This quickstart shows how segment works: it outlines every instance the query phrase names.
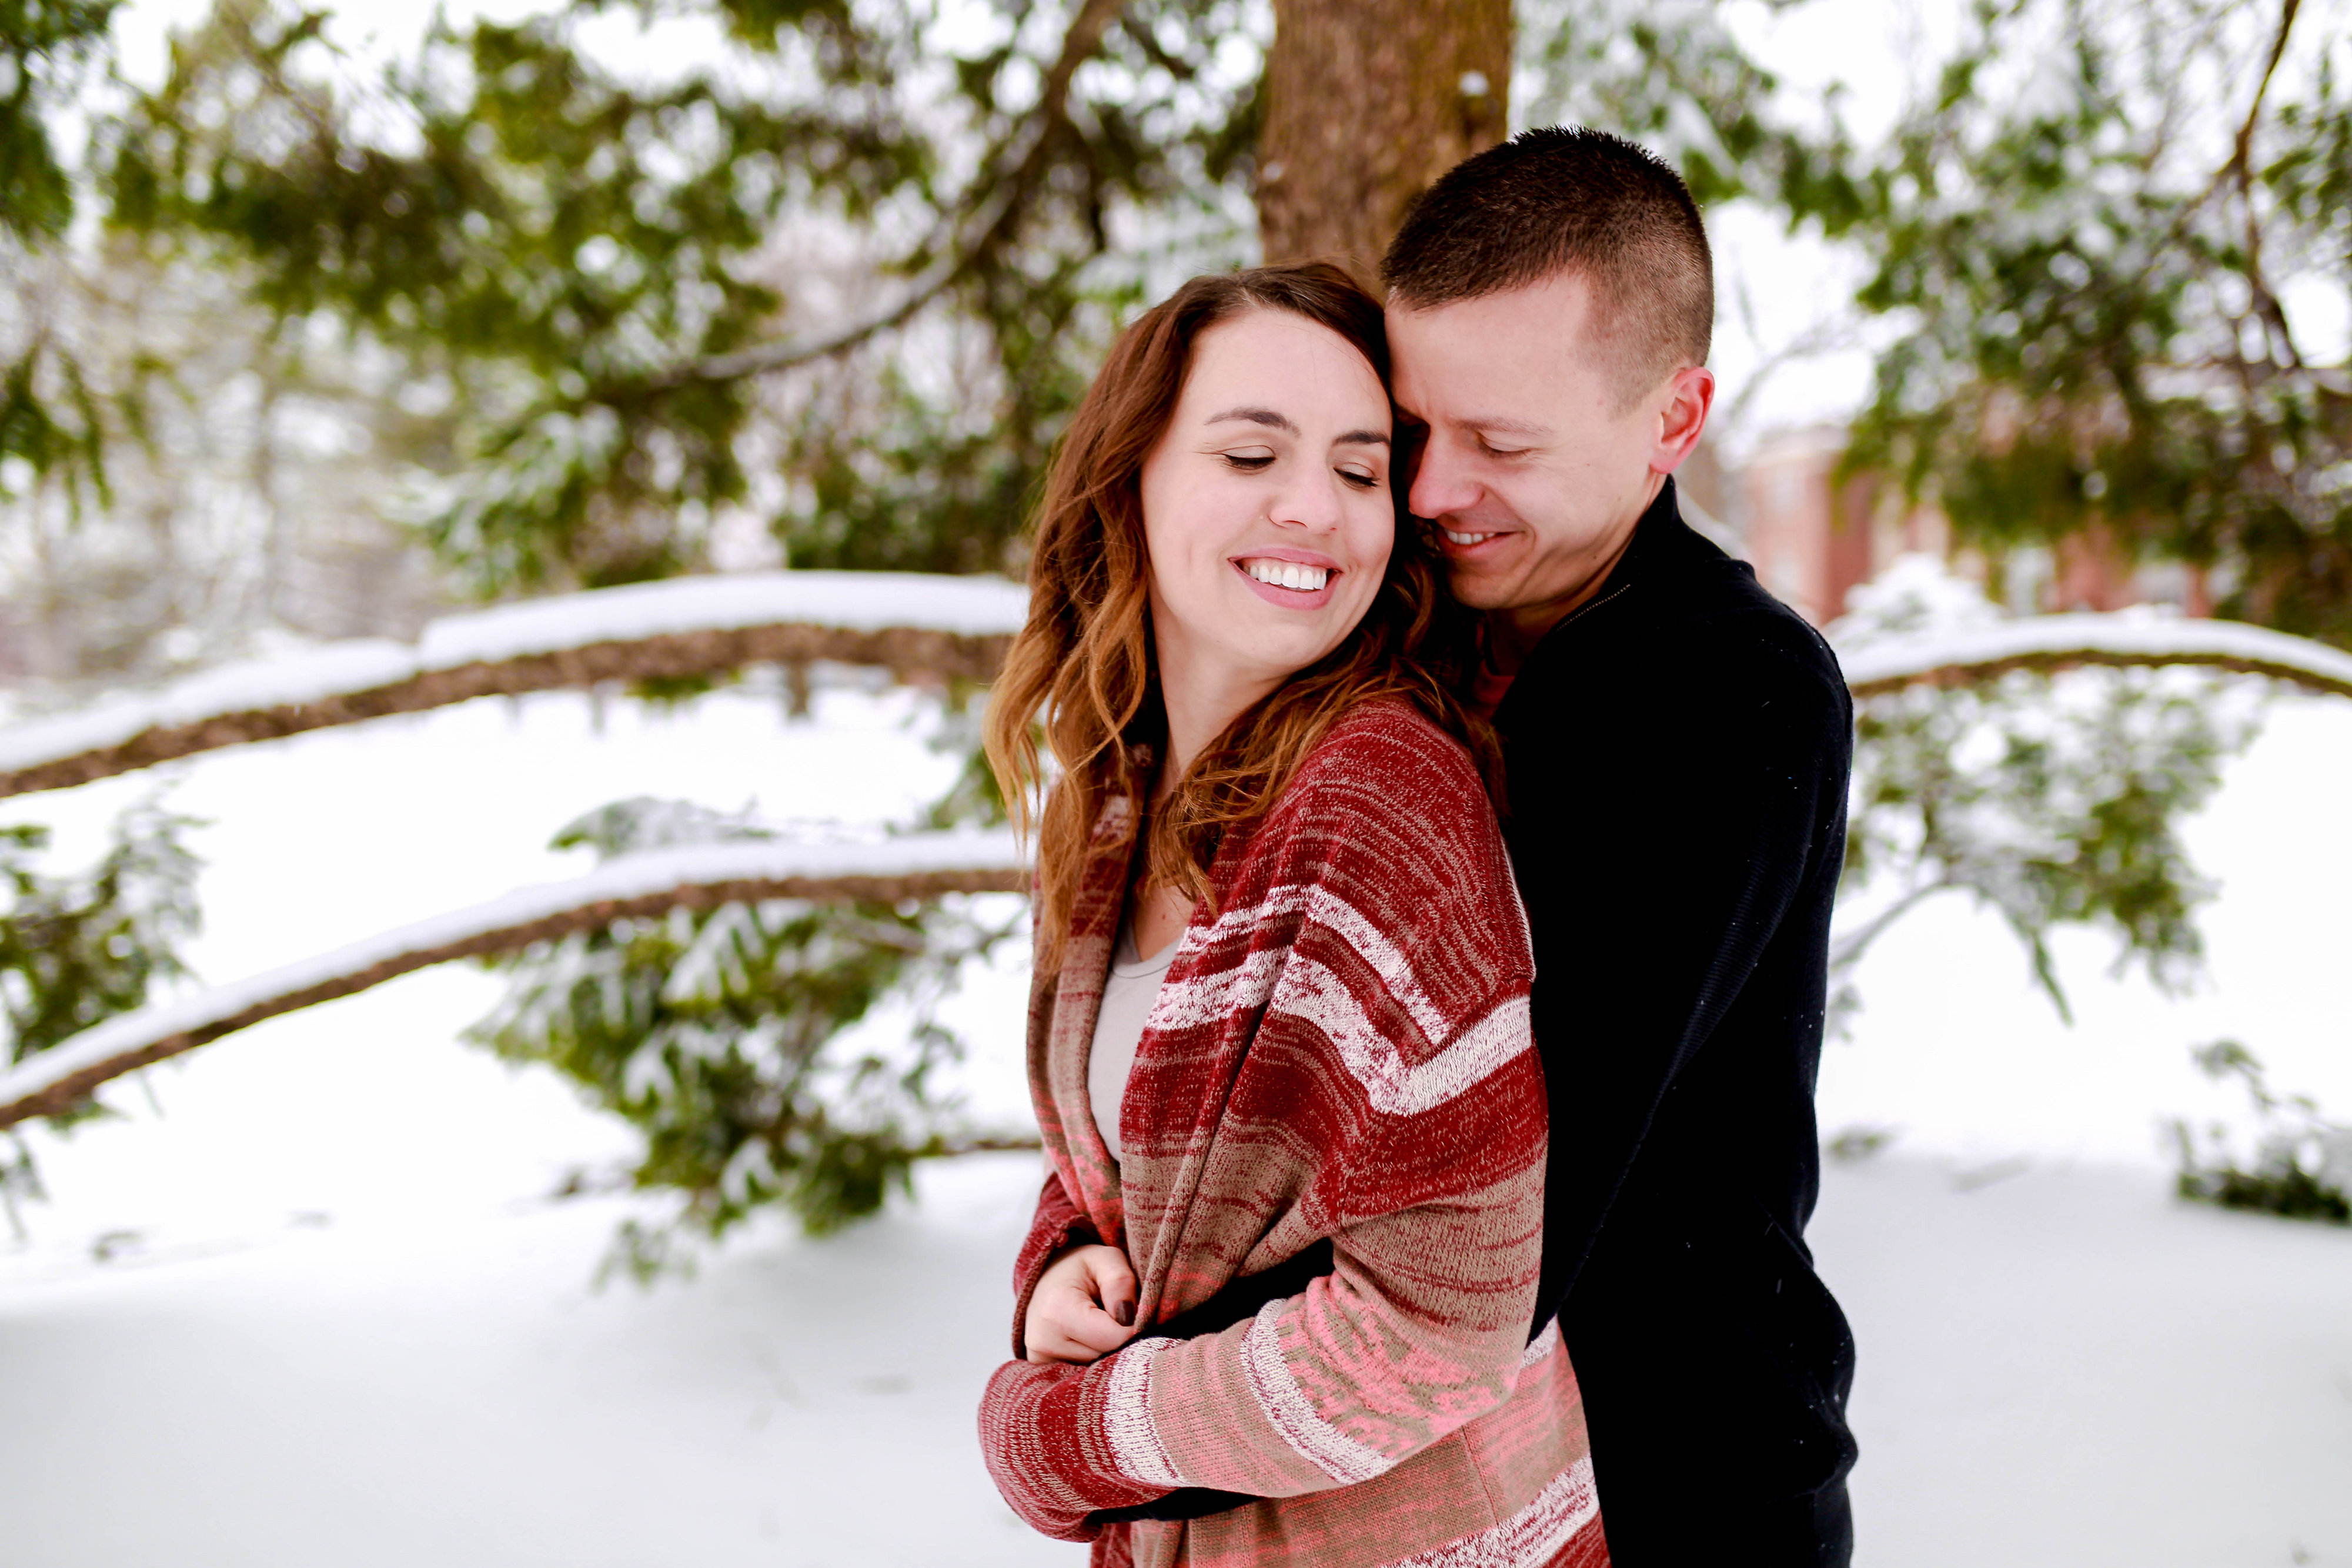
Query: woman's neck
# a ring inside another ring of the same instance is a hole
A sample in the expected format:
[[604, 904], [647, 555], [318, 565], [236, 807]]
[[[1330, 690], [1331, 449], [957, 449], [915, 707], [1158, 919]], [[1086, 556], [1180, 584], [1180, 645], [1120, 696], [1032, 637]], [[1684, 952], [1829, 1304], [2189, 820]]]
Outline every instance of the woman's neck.
[[1171, 640], [1160, 636], [1156, 641], [1160, 694], [1167, 719], [1167, 742], [1150, 793], [1153, 805], [1165, 799], [1196, 758], [1241, 715], [1277, 687], [1281, 679], [1241, 673], [1220, 662], [1201, 658], [1186, 649], [1170, 647]]

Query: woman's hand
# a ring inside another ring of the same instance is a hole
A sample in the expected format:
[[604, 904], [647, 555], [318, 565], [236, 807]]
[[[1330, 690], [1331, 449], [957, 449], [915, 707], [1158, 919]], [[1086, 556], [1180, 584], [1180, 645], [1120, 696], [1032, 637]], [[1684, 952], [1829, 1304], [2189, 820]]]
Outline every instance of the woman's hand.
[[1114, 1247], [1092, 1243], [1066, 1249], [1046, 1267], [1032, 1294], [1023, 1327], [1028, 1362], [1090, 1364], [1126, 1343], [1137, 1332], [1133, 1325], [1138, 1290], [1137, 1279], [1123, 1251]]

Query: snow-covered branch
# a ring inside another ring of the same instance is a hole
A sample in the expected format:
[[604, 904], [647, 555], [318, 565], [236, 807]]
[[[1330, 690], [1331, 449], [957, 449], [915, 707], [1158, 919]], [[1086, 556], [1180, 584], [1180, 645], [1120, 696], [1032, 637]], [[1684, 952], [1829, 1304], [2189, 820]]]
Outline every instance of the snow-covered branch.
[[431, 965], [520, 948], [629, 918], [764, 898], [897, 900], [953, 893], [1026, 891], [1029, 876], [1010, 831], [923, 833], [863, 843], [813, 844], [760, 841], [700, 845], [621, 857], [578, 879], [527, 888], [481, 904], [415, 923], [252, 977], [119, 1016], [0, 1073], [0, 1127], [64, 1109], [109, 1080], [279, 1015], [352, 994]]
[[1026, 612], [1025, 590], [1003, 580], [897, 573], [781, 571], [682, 579], [533, 601], [434, 621], [415, 644], [367, 640], [331, 644], [300, 655], [226, 666], [157, 691], [0, 731], [0, 796], [65, 788], [211, 749], [498, 695], [714, 674], [761, 663], [803, 664], [818, 660], [887, 666], [900, 674], [982, 680], [992, 676]]
[[1839, 650], [1845, 676], [1857, 696], [1868, 696], [1913, 684], [1962, 685], [1990, 680], [2013, 669], [2056, 670], [2089, 665], [2121, 666], [2199, 665], [2273, 677], [2316, 693], [2352, 696], [2352, 654], [2310, 640], [2238, 622], [2185, 618], [2083, 613], [2037, 617], [1945, 629], [1916, 635], [1889, 637]]
[[[480, 696], [717, 674], [762, 663], [834, 662], [883, 665], [902, 676], [990, 680], [1026, 613], [1026, 591], [1005, 580], [902, 573], [780, 571], [681, 579], [529, 601], [434, 621], [415, 644], [361, 640], [203, 673], [158, 691], [0, 730], [0, 797], [65, 788], [224, 747], [427, 709]], [[1839, 648], [1850, 684], [1863, 696], [1916, 683], [1969, 684], [2020, 668], [2050, 670], [2084, 665], [2202, 665], [2272, 676], [2316, 692], [2352, 696], [2352, 655], [2315, 642], [2236, 622], [2122, 613], [1986, 621], [1907, 635], [1878, 633]]]

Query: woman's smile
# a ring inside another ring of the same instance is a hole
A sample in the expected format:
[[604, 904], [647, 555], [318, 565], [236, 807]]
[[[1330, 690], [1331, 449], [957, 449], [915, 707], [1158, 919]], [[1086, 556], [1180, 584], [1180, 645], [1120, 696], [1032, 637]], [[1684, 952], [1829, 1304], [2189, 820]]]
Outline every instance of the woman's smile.
[[1344, 574], [1338, 561], [1318, 552], [1290, 547], [1273, 547], [1262, 549], [1252, 549], [1230, 559], [1253, 591], [1267, 601], [1286, 608], [1310, 610], [1322, 608], [1334, 601], [1337, 580]]

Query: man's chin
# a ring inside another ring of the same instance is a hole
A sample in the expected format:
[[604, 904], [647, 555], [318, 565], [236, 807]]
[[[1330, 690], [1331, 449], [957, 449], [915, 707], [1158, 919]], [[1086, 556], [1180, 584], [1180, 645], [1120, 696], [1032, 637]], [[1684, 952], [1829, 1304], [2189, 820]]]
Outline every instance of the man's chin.
[[1449, 560], [1446, 576], [1448, 588], [1456, 601], [1467, 607], [1484, 612], [1509, 607], [1512, 583], [1508, 574], [1481, 568], [1478, 564]]

